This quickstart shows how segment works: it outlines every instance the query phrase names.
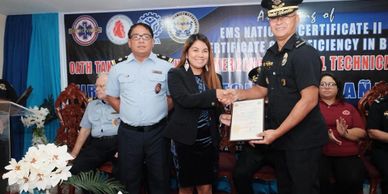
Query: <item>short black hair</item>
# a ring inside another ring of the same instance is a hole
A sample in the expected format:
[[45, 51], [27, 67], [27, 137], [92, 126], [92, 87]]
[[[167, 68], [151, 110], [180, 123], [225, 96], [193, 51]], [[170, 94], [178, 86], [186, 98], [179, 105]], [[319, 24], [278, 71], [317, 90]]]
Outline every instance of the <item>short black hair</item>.
[[148, 24], [142, 23], [137, 23], [133, 25], [132, 25], [129, 30], [127, 36], [128, 34], [128, 39], [132, 38], [131, 37], [131, 34], [134, 29], [138, 26], [142, 26], [147, 29], [150, 33], [152, 38], [154, 37], [154, 34], [152, 29]]

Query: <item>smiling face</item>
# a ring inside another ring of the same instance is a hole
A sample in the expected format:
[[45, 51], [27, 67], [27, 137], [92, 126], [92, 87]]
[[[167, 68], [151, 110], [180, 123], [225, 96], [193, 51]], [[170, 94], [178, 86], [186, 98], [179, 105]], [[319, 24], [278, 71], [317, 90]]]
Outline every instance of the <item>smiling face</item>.
[[299, 15], [295, 12], [294, 12], [287, 15], [283, 16], [272, 18], [269, 19], [269, 23], [272, 31], [274, 35], [278, 41], [286, 40], [290, 37], [296, 32], [296, 28], [299, 21]]
[[195, 75], [199, 75], [203, 72], [205, 64], [206, 65], [207, 65], [209, 58], [209, 49], [206, 44], [202, 41], [200, 40], [196, 40], [191, 46], [188, 50], [186, 58], [188, 59], [190, 66], [192, 70]]
[[134, 28], [129, 37], [128, 45], [131, 49], [136, 58], [137, 56], [144, 57], [148, 57], [150, 54], [152, 50], [154, 44], [154, 40], [152, 37], [151, 33], [144, 27], [140, 25]]

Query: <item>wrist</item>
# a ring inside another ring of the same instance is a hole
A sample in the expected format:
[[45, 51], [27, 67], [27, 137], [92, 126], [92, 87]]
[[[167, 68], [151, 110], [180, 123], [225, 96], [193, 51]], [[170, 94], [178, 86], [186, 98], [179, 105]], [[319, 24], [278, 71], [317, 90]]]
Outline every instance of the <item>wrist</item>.
[[345, 129], [343, 134], [341, 135], [344, 137], [348, 136], [348, 132], [349, 134], [348, 129]]
[[243, 100], [244, 99], [243, 96], [243, 92], [244, 90], [237, 89], [236, 92], [236, 101]]

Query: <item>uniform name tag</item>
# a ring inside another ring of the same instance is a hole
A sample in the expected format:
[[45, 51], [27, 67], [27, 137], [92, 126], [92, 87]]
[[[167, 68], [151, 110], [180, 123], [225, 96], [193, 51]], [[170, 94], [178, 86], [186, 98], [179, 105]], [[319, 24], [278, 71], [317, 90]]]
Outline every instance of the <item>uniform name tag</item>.
[[162, 74], [162, 71], [154, 70], [152, 70], [152, 73], [158, 74]]

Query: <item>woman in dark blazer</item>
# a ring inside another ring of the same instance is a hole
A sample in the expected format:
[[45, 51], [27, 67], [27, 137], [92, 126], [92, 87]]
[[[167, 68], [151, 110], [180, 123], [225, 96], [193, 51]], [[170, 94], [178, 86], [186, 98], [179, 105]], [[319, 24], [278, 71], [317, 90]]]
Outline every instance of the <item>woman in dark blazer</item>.
[[186, 40], [180, 61], [176, 68], [170, 70], [168, 74], [168, 85], [170, 93], [174, 103], [174, 108], [165, 132], [165, 136], [172, 139], [171, 150], [173, 154], [174, 163], [177, 173], [180, 194], [193, 193], [193, 189], [196, 188], [199, 194], [208, 194], [212, 192], [211, 184], [213, 184], [217, 162], [219, 133], [217, 129], [219, 116], [222, 108], [217, 99], [222, 97], [223, 91], [221, 88], [221, 77], [215, 71], [212, 51], [207, 37], [202, 34], [193, 34]]

